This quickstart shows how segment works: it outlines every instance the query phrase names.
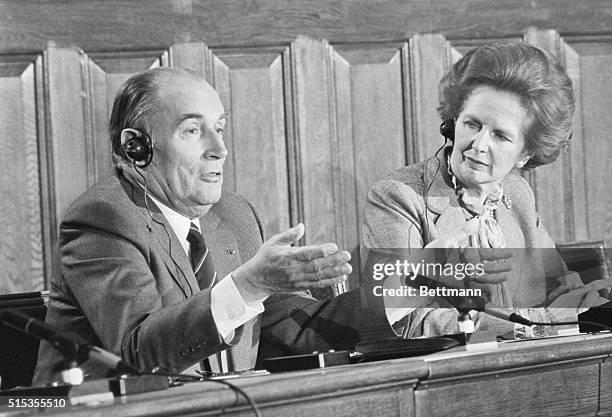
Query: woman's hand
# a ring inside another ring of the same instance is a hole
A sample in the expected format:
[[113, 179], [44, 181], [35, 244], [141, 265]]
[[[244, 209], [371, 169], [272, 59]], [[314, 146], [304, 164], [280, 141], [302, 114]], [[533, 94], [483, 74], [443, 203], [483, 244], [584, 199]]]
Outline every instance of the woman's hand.
[[460, 229], [440, 235], [435, 232], [435, 228], [431, 228], [430, 233], [433, 239], [425, 248], [456, 248], [459, 250], [454, 254], [450, 254], [449, 258], [455, 258], [453, 262], [464, 263], [468, 263], [474, 266], [479, 266], [478, 270], [483, 272], [475, 274], [470, 277], [471, 281], [481, 284], [498, 284], [509, 279], [509, 274], [515, 267], [512, 261], [513, 255], [511, 249], [501, 248], [467, 248], [466, 242], [469, 237], [478, 233], [479, 221], [478, 217], [470, 220]]
[[477, 266], [478, 264], [477, 273], [470, 277], [470, 281], [482, 284], [498, 284], [508, 280], [511, 272], [515, 269], [513, 258], [513, 253], [511, 249], [503, 248], [467, 248], [461, 252], [464, 262]]

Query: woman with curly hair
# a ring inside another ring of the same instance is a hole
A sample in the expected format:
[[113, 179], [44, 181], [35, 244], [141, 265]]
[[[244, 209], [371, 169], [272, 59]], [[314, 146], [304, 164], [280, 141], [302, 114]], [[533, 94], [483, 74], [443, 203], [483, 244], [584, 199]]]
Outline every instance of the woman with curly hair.
[[[533, 191], [519, 172], [553, 162], [570, 140], [575, 106], [571, 80], [556, 59], [548, 53], [523, 42], [489, 44], [468, 51], [440, 81], [438, 112], [442, 120], [441, 133], [446, 139], [445, 146], [432, 158], [397, 170], [373, 185], [368, 194], [362, 226], [362, 249], [377, 248], [456, 248], [460, 259], [481, 264], [478, 273], [467, 277], [460, 283], [466, 288], [478, 288], [485, 300], [500, 307], [516, 309], [532, 318], [547, 321], [575, 316], [576, 307], [599, 302], [594, 287], [584, 288], [576, 273], [569, 273], [555, 249], [555, 245], [538, 218]], [[406, 309], [397, 309], [402, 318], [394, 327], [406, 337], [429, 336], [456, 333], [458, 311], [443, 297], [421, 299], [419, 308], [414, 309], [406, 316]], [[474, 317], [477, 328], [492, 330], [499, 335], [514, 331], [513, 324], [477, 313]], [[573, 307], [571, 315], [569, 309], [540, 308], [539, 307]], [[610, 285], [599, 281], [598, 286]]]

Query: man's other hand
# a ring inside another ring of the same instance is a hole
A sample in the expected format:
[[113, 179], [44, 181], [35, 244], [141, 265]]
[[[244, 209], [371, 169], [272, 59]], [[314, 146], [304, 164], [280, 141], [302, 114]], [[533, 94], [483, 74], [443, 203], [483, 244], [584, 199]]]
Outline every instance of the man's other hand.
[[262, 245], [254, 257], [231, 273], [235, 283], [245, 300], [260, 299], [278, 292], [288, 292], [314, 288], [320, 288], [343, 282], [352, 269], [349, 263], [351, 257], [349, 252], [338, 249], [337, 245], [333, 243], [296, 247], [290, 246], [304, 236], [304, 225], [300, 223], [296, 226], [273, 236]]

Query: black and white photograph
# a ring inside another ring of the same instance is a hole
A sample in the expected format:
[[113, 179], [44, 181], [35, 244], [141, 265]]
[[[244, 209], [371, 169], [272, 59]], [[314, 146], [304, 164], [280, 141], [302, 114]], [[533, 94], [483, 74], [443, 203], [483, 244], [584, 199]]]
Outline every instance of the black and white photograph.
[[0, 415], [177, 416], [612, 416], [612, 163], [612, 3], [608, 0], [149, 0], [0, 0]]

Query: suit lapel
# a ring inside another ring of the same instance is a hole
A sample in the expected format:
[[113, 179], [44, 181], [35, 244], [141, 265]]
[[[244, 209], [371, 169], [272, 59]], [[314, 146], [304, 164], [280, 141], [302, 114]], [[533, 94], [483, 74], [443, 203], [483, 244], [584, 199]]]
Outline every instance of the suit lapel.
[[189, 259], [173, 230], [161, 212], [157, 211], [151, 213], [153, 226], [151, 234], [159, 246], [168, 256], [164, 261], [170, 273], [186, 295], [186, 298], [198, 291], [198, 285]]
[[210, 252], [217, 274], [217, 280], [222, 279], [241, 265], [241, 261], [238, 244], [232, 229], [226, 224], [221, 219], [212, 209], [200, 219], [200, 226], [205, 243]]
[[427, 200], [427, 209], [432, 215], [432, 222], [434, 226], [439, 234], [449, 231], [461, 229], [465, 224], [465, 214], [458, 201], [449, 176], [446, 157], [440, 158], [440, 164], [433, 158], [428, 161], [424, 174], [424, 182], [427, 192], [426, 196]]
[[163, 260], [167, 268], [168, 272], [184, 294], [186, 299], [197, 292], [198, 286], [189, 260], [173, 230], [163, 215], [155, 204], [150, 200], [145, 201], [144, 190], [138, 185], [133, 185], [124, 177], [119, 173], [118, 175], [125, 190], [140, 211], [141, 217], [149, 231], [151, 236], [151, 244], [157, 246], [158, 251], [168, 254]]

